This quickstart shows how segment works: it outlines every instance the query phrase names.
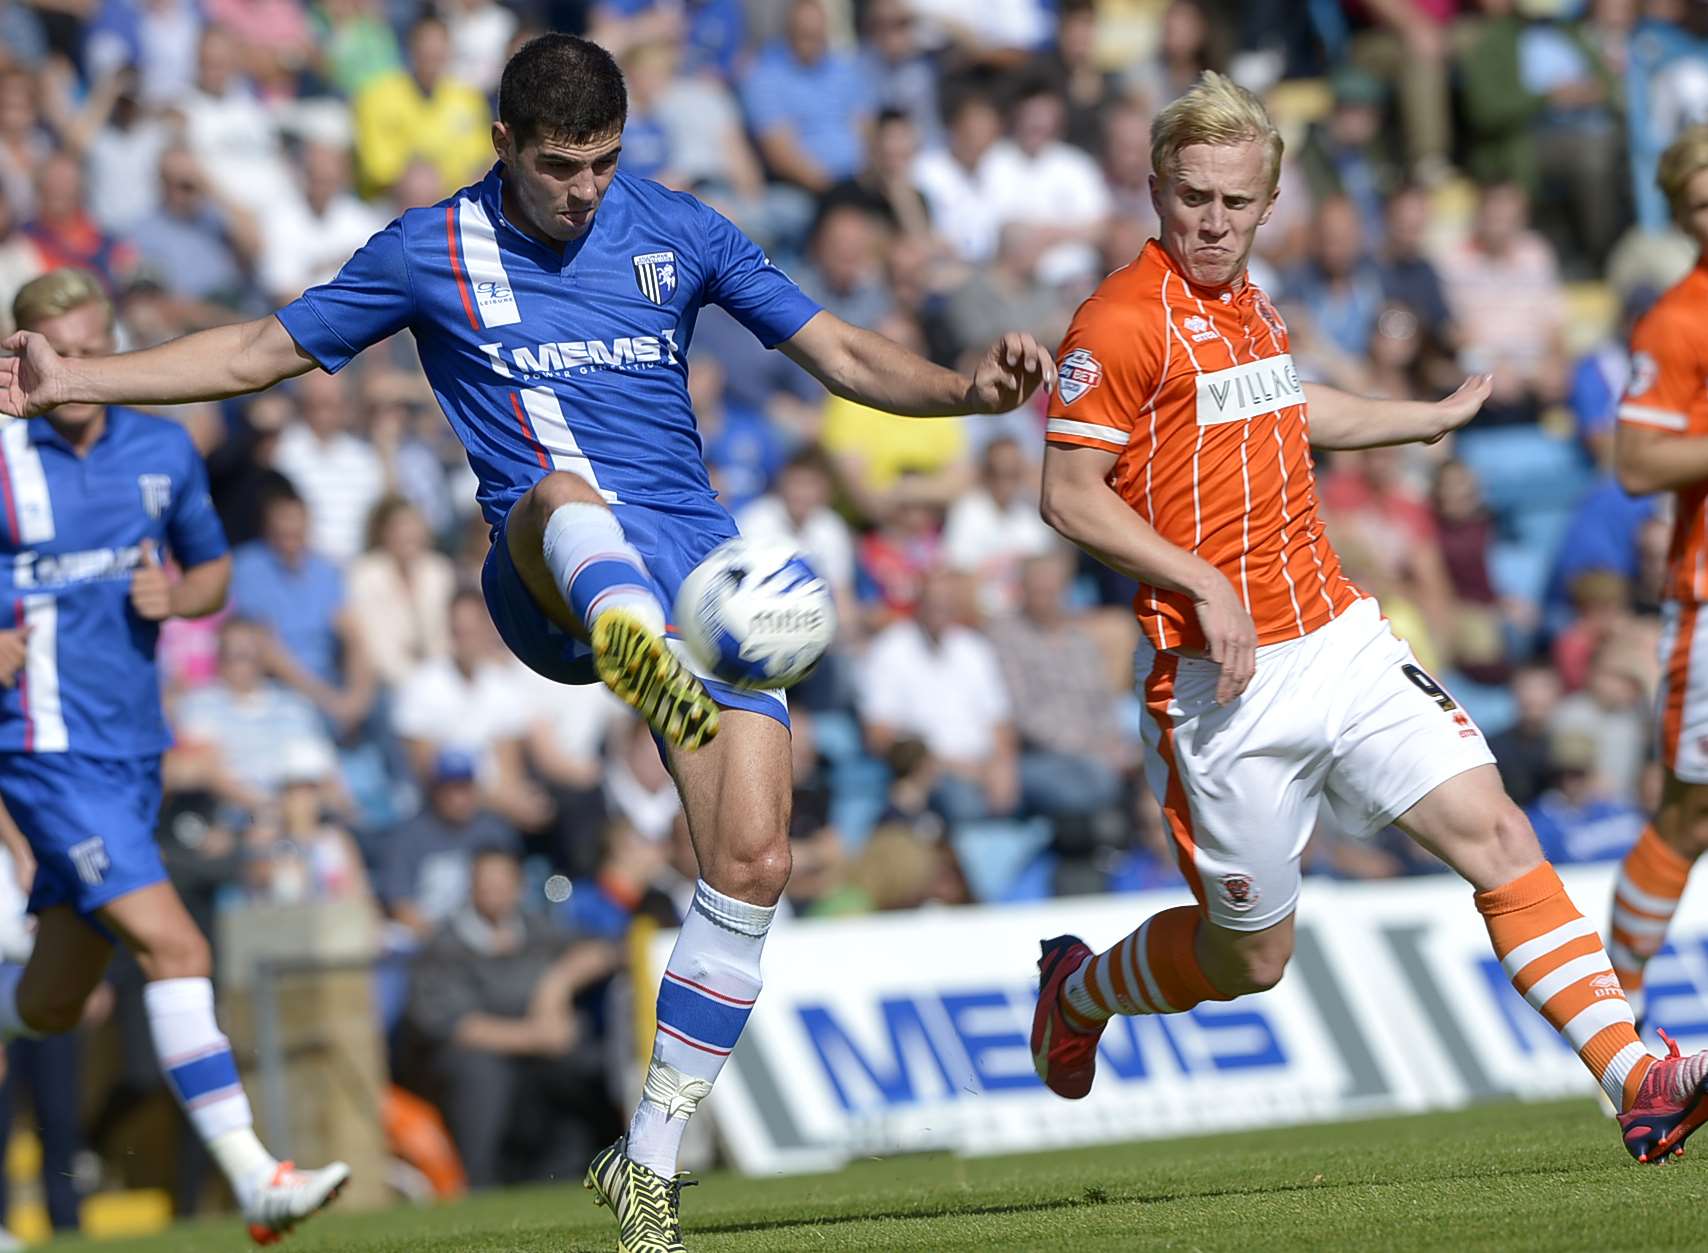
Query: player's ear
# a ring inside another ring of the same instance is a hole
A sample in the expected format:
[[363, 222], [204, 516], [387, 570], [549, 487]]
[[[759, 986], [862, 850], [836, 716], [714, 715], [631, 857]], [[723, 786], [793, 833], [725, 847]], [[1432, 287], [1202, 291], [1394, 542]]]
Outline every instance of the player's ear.
[[1156, 173], [1152, 172], [1148, 177], [1148, 184], [1152, 206], [1159, 219], [1162, 217], [1162, 207], [1161, 200], [1162, 188]]
[[1268, 201], [1259, 220], [1258, 226], [1262, 226], [1267, 223], [1274, 211], [1279, 197], [1280, 187], [1278, 179], [1276, 185], [1270, 193]]
[[508, 164], [512, 162], [514, 155], [511, 151], [511, 133], [508, 127], [501, 121], [496, 120], [492, 123], [491, 136], [493, 147], [497, 156]]

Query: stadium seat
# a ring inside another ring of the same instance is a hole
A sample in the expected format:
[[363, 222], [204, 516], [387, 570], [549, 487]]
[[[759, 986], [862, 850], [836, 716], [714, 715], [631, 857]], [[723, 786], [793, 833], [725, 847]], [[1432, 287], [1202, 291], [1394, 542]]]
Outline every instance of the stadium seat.
[[955, 831], [950, 840], [974, 898], [982, 902], [996, 902], [1008, 899], [1009, 891], [1027, 868], [1050, 843], [1053, 834], [1047, 821], [990, 820], [963, 824]]

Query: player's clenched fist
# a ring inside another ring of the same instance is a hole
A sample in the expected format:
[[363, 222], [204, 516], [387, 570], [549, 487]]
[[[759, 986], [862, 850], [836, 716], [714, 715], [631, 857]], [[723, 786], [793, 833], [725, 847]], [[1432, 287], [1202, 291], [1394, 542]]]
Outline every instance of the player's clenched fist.
[[18, 672], [22, 669], [27, 657], [28, 626], [0, 631], [0, 686], [10, 688], [15, 684]]
[[64, 363], [42, 335], [20, 330], [0, 341], [0, 345], [15, 356], [0, 358], [0, 412], [20, 417], [33, 417], [57, 406], [63, 399]]
[[993, 344], [976, 367], [968, 399], [970, 411], [978, 413], [1005, 413], [1017, 408], [1041, 385], [1047, 389], [1054, 388], [1055, 367], [1051, 356], [1031, 334], [1011, 331]]
[[133, 571], [130, 588], [130, 604], [139, 617], [151, 621], [160, 621], [170, 616], [170, 585], [155, 551], [154, 541], [145, 538], [141, 544], [141, 564]]

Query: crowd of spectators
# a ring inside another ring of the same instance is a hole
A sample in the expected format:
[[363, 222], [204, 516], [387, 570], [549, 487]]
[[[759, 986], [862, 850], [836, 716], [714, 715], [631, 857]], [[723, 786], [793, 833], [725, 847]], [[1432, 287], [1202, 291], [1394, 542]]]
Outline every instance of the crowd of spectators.
[[[0, 0], [0, 311], [22, 281], [57, 264], [90, 267], [112, 290], [126, 347], [266, 311], [320, 280], [402, 208], [434, 202], [488, 168], [493, 97], [508, 50], [546, 28], [589, 33], [619, 56], [631, 89], [623, 168], [695, 192], [741, 224], [824, 306], [947, 363], [964, 366], [1007, 328], [1058, 340], [1076, 304], [1150, 235], [1148, 120], [1208, 67], [1264, 93], [1289, 140], [1280, 198], [1252, 266], [1289, 321], [1301, 374], [1370, 395], [1436, 398], [1471, 371], [1494, 371], [1496, 394], [1475, 426], [1439, 446], [1340, 454], [1319, 464], [1321, 506], [1350, 573], [1482, 726], [1556, 862], [1622, 854], [1656, 788], [1648, 731], [1668, 502], [1625, 497], [1607, 469], [1630, 320], [1690, 263], [1651, 184], [1657, 154], [1684, 124], [1708, 119], [1708, 3], [1698, 0], [451, 0]], [[334, 378], [316, 372], [262, 396], [177, 411], [207, 456], [215, 500], [238, 551], [230, 610], [218, 621], [172, 624], [163, 643], [177, 744], [168, 761], [169, 813], [194, 812], [233, 866], [209, 899], [371, 901], [387, 921], [390, 951], [432, 966], [386, 1000], [400, 1075], [438, 1099], [477, 1186], [582, 1153], [613, 1101], [587, 1096], [609, 1018], [600, 997], [633, 917], [674, 923], [695, 873], [684, 821], [649, 735], [601, 688], [561, 688], [525, 671], [501, 647], [476, 589], [487, 541], [466, 465], [402, 335]], [[793, 911], [821, 915], [1179, 884], [1163, 825], [1143, 781], [1128, 584], [1060, 546], [1036, 516], [1042, 410], [929, 423], [892, 418], [835, 398], [710, 309], [692, 342], [691, 383], [714, 481], [745, 530], [799, 544], [832, 583], [843, 625], [832, 655], [793, 696], [797, 774]], [[1392, 832], [1365, 841], [1325, 828], [1308, 853], [1314, 873], [1375, 878], [1436, 868]], [[581, 1131], [546, 1142], [522, 1087], [570, 1110]]]

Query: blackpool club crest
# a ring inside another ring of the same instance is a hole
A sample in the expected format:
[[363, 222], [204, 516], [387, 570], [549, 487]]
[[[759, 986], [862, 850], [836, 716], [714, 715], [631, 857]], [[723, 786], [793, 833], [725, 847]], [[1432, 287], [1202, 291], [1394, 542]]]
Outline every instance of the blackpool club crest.
[[676, 263], [673, 251], [661, 251], [632, 256], [632, 263], [639, 291], [655, 304], [666, 304], [674, 294], [677, 286]]

